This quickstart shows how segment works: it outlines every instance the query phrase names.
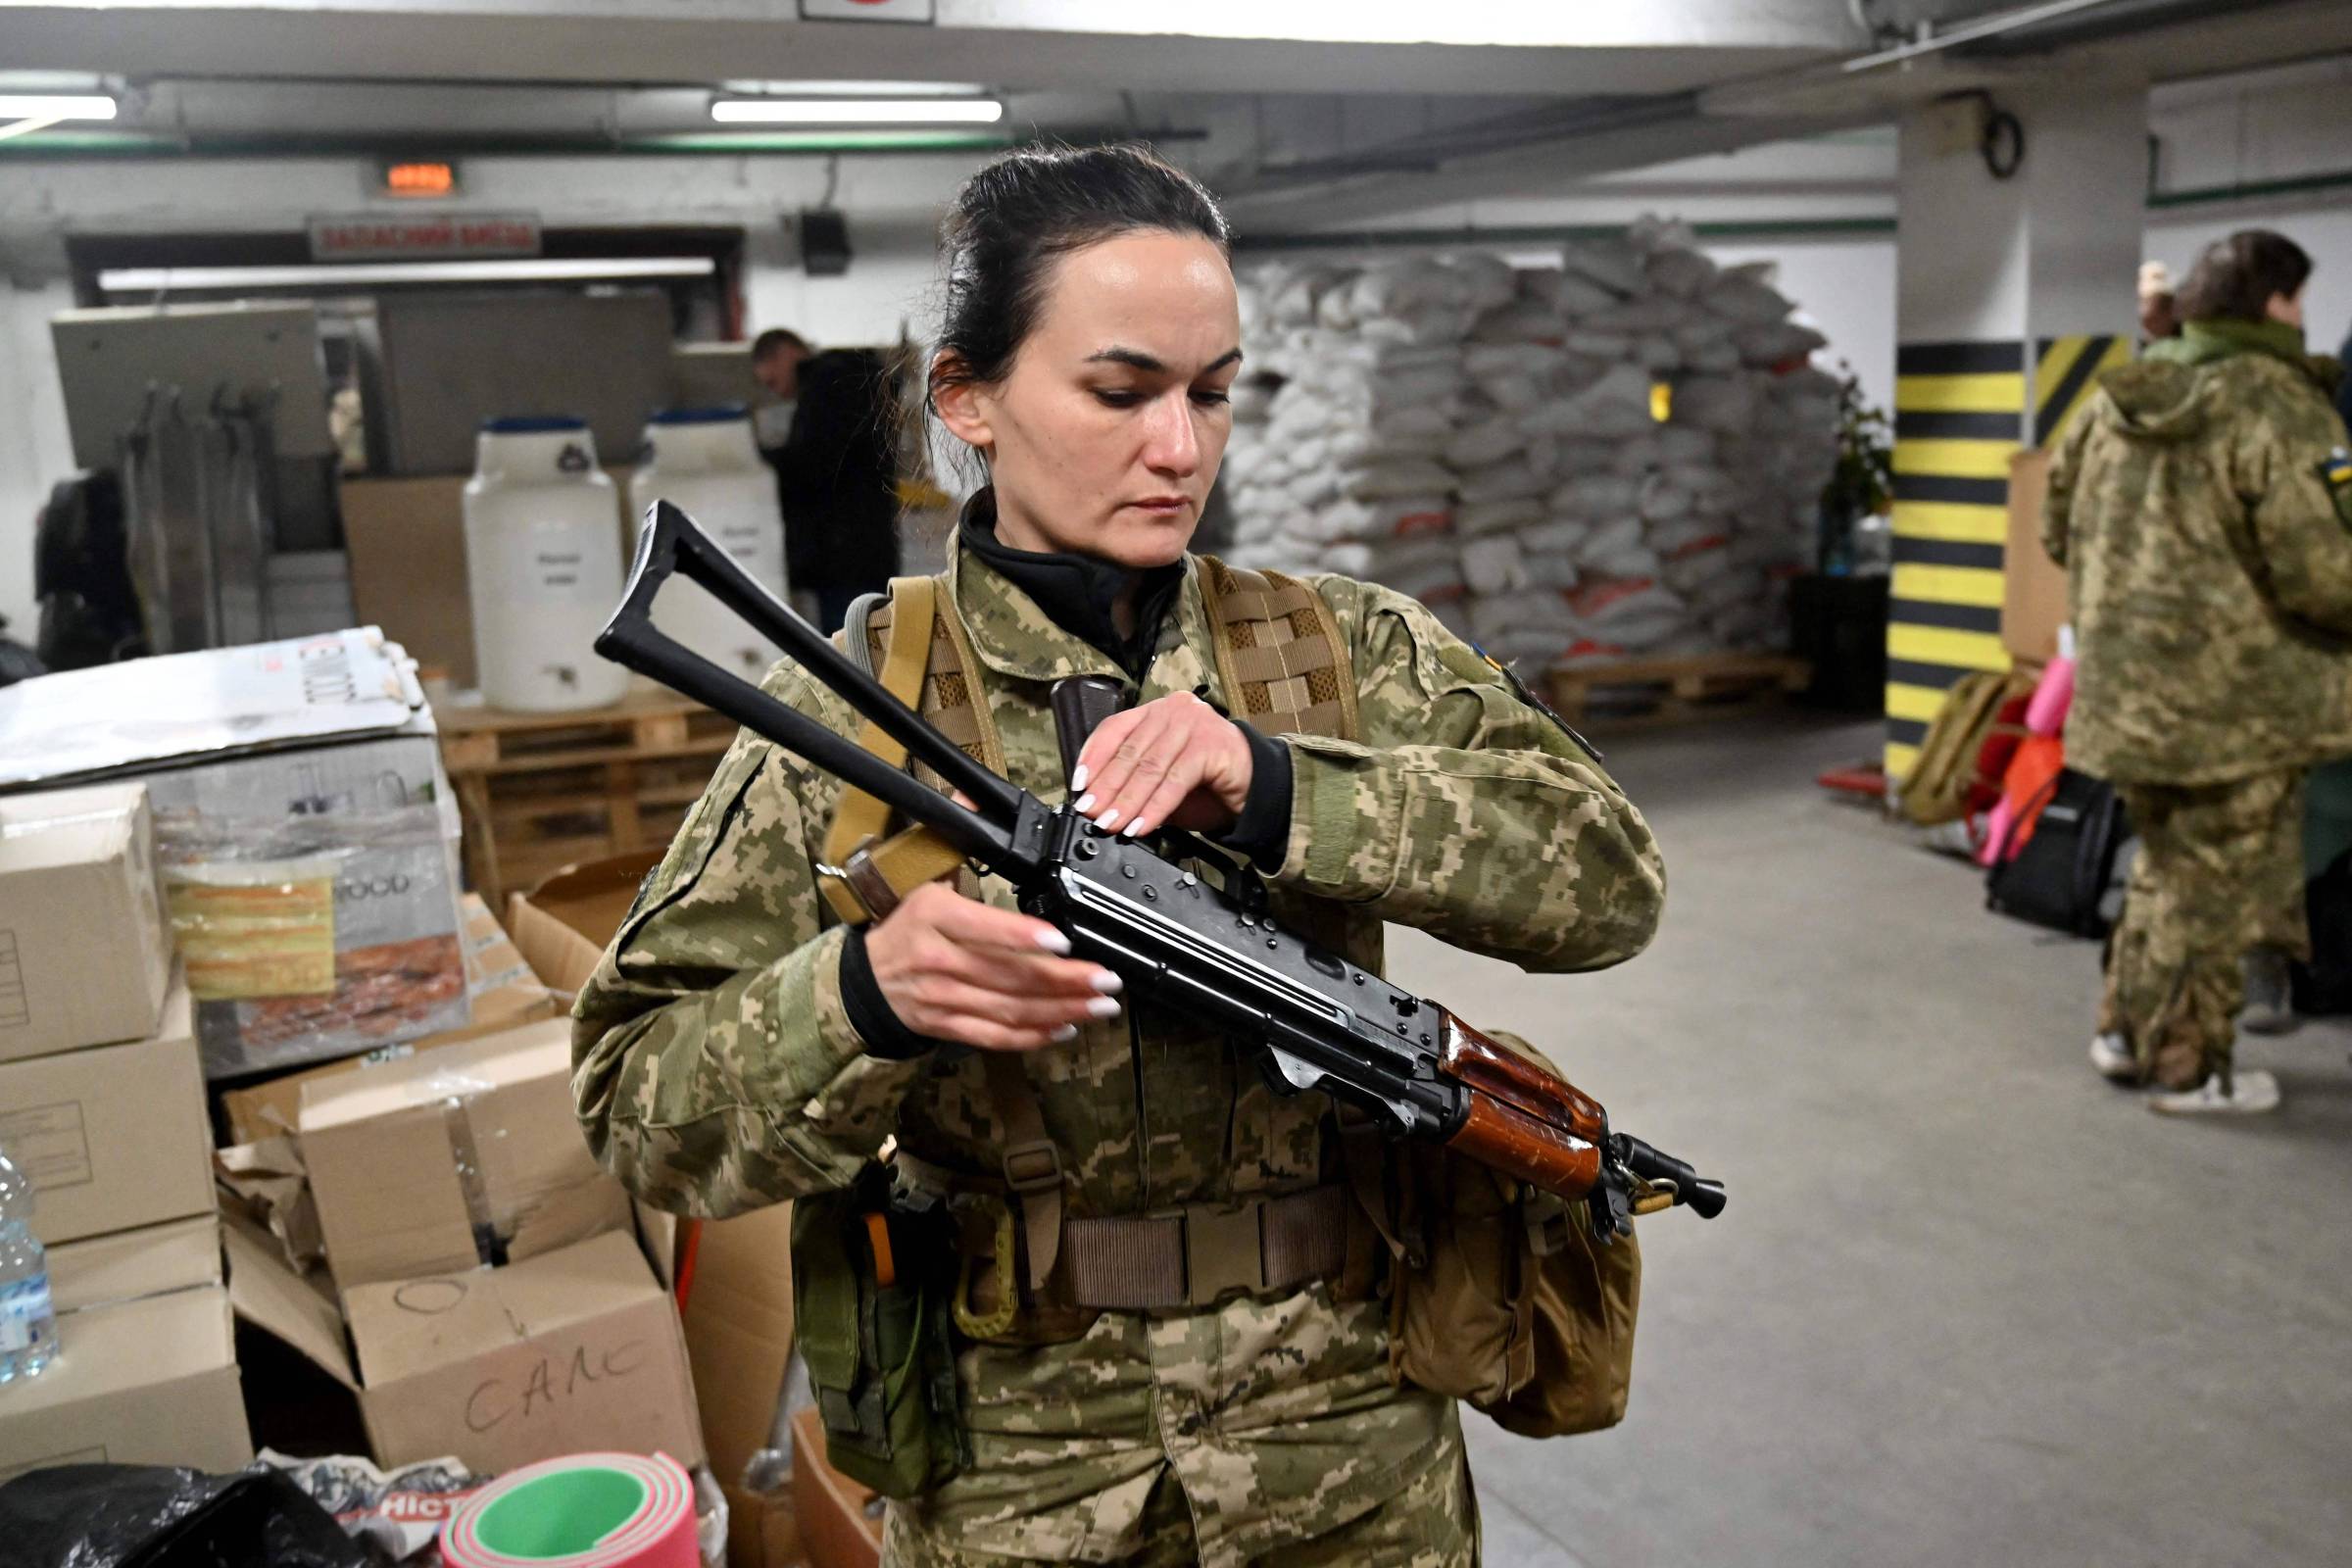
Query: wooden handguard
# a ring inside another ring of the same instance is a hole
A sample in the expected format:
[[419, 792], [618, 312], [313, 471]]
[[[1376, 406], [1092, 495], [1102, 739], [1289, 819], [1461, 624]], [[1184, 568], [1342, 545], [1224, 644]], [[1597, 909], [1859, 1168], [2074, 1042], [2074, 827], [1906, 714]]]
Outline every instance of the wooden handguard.
[[1571, 1201], [1585, 1198], [1600, 1180], [1602, 1157], [1599, 1146], [1530, 1115], [1513, 1104], [1474, 1091], [1466, 1119], [1445, 1146], [1503, 1175], [1520, 1180]]
[[1439, 1066], [1443, 1072], [1468, 1087], [1506, 1103], [1532, 1117], [1594, 1144], [1607, 1135], [1606, 1113], [1599, 1104], [1563, 1079], [1549, 1064], [1494, 1040], [1447, 1011], [1442, 1024]]

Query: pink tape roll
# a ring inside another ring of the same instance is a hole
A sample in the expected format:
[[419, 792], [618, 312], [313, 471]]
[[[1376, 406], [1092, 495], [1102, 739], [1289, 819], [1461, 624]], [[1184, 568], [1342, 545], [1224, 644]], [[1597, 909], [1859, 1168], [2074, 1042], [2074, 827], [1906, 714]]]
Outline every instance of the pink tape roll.
[[465, 1501], [444, 1528], [440, 1551], [449, 1568], [700, 1568], [693, 1488], [688, 1472], [664, 1454], [586, 1453], [543, 1461], [509, 1473]]

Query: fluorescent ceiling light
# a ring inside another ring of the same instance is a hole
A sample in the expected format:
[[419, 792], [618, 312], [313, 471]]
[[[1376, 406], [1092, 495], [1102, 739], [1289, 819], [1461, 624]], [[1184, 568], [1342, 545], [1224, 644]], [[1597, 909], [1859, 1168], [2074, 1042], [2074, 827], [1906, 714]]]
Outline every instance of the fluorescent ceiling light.
[[723, 91], [732, 96], [775, 98], [824, 97], [896, 98], [948, 97], [976, 98], [986, 91], [982, 83], [878, 81], [874, 80], [728, 80], [721, 84]]
[[618, 259], [534, 259], [286, 266], [149, 268], [101, 270], [97, 286], [107, 293], [143, 293], [238, 288], [274, 288], [323, 284], [552, 281], [710, 276], [716, 270], [711, 258], [672, 257]]
[[26, 120], [41, 119], [53, 122], [71, 120], [113, 121], [117, 116], [117, 103], [112, 97], [101, 95], [51, 95], [0, 94], [0, 120]]
[[717, 99], [710, 106], [712, 120], [724, 123], [794, 124], [994, 124], [1003, 118], [1004, 105], [996, 99], [947, 98], [787, 98]]

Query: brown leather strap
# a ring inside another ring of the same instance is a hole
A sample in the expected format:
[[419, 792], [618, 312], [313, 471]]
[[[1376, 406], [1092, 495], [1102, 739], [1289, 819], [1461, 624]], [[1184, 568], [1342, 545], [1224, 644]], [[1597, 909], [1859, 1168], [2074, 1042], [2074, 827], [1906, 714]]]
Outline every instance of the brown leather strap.
[[1236, 715], [1267, 734], [1304, 733], [1354, 739], [1359, 729], [1353, 672], [1331, 610], [1311, 585], [1281, 573], [1238, 570], [1214, 557], [1200, 556], [1197, 571], [1226, 701]]
[[1020, 1056], [1012, 1052], [982, 1052], [993, 1111], [1004, 1121], [1005, 1136], [1002, 1157], [1003, 1190], [1018, 1199], [1026, 1263], [1026, 1286], [1032, 1296], [1042, 1290], [1059, 1255], [1063, 1230], [1064, 1176], [1058, 1150], [1047, 1136], [1040, 1106]]
[[1070, 1293], [1079, 1307], [1147, 1310], [1210, 1306], [1226, 1296], [1294, 1289], [1314, 1280], [1335, 1278], [1346, 1270], [1348, 1190], [1340, 1183], [1224, 1207], [1198, 1205], [1167, 1215], [1069, 1219], [1064, 1227], [1063, 1248]]

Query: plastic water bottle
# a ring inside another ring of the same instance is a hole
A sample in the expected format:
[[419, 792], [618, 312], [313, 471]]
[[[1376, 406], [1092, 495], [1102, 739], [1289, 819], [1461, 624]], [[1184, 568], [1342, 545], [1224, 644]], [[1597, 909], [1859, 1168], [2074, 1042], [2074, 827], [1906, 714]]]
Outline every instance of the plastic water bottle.
[[56, 1358], [57, 1335], [44, 1250], [30, 1229], [35, 1195], [31, 1181], [0, 1151], [0, 1384], [38, 1374]]

